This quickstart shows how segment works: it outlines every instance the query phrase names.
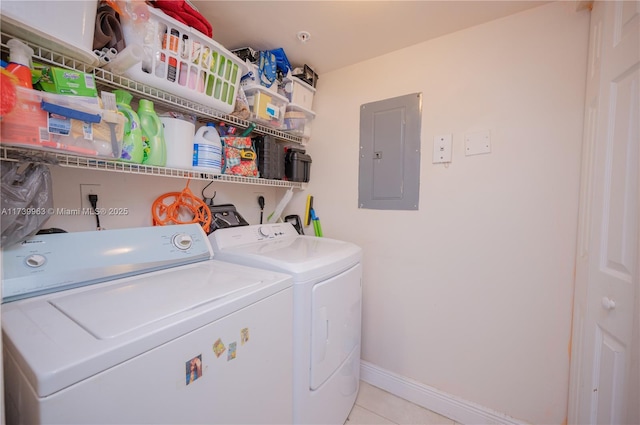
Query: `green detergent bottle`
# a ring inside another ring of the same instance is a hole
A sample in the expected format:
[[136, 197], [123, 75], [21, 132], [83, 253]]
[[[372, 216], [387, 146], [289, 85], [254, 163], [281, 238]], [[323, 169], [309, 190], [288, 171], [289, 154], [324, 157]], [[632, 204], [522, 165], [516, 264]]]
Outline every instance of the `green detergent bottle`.
[[140, 119], [137, 113], [131, 108], [130, 103], [133, 96], [127, 91], [118, 89], [114, 91], [118, 111], [122, 113], [126, 119], [122, 151], [120, 160], [128, 162], [138, 163], [142, 163], [144, 156], [144, 147]]
[[144, 153], [143, 164], [164, 167], [166, 164], [166, 146], [164, 136], [164, 130], [161, 122], [155, 112], [153, 102], [145, 99], [140, 99], [137, 113], [140, 119], [142, 134], [142, 138], [144, 145]]

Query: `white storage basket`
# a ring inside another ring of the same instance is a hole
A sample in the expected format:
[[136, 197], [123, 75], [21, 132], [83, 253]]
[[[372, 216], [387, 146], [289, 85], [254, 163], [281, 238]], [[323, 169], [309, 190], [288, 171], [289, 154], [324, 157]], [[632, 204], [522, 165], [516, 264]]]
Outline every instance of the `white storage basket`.
[[45, 0], [23, 1], [17, 1], [5, 0], [0, 2], [0, 16], [2, 31], [18, 38], [52, 50], [91, 65], [98, 65], [98, 60], [93, 51], [93, 44], [96, 15], [98, 0], [58, 1]]
[[198, 31], [183, 24], [153, 7], [149, 7], [149, 19], [144, 30], [129, 23], [124, 24], [124, 32], [127, 45], [135, 43], [142, 45], [144, 52], [143, 61], [125, 71], [124, 75], [129, 78], [186, 99], [208, 106], [226, 114], [233, 112], [241, 77], [246, 71], [245, 66], [238, 57], [213, 40]]

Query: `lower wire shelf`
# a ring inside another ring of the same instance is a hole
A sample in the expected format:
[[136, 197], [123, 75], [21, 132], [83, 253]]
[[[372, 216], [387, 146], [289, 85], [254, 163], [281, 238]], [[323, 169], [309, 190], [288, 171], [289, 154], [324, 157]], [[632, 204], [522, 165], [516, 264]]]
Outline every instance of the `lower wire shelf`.
[[282, 187], [298, 189], [304, 189], [306, 183], [283, 180], [275, 180], [253, 177], [249, 177], [221, 174], [211, 174], [193, 170], [177, 169], [130, 163], [120, 161], [76, 156], [53, 152], [17, 147], [1, 146], [0, 160], [15, 162], [31, 162], [44, 163], [64, 167], [136, 174], [190, 179], [242, 184], [268, 186]]

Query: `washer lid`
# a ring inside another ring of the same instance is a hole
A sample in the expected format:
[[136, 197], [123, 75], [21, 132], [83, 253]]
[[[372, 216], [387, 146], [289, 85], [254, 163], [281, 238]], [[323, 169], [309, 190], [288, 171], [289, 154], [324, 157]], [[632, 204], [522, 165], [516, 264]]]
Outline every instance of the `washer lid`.
[[93, 290], [70, 294], [49, 300], [50, 304], [56, 308], [97, 339], [115, 338], [205, 304], [211, 303], [239, 292], [246, 292], [264, 282], [256, 276], [237, 274], [207, 266], [200, 267], [196, 266], [188, 270], [167, 271], [150, 278], [97, 288]]
[[[349, 268], [361, 261], [361, 248], [354, 244], [348, 242], [331, 239], [301, 235], [293, 238], [270, 240], [252, 244], [221, 249], [217, 248], [217, 244], [213, 243], [214, 253], [214, 258], [231, 262], [283, 272], [292, 275], [296, 283], [322, 280], [326, 278]], [[228, 229], [218, 229], [214, 234]]]
[[198, 263], [75, 289], [7, 303], [2, 306], [2, 327], [7, 348], [39, 396], [44, 397], [221, 318], [291, 286], [291, 276], [211, 260]]

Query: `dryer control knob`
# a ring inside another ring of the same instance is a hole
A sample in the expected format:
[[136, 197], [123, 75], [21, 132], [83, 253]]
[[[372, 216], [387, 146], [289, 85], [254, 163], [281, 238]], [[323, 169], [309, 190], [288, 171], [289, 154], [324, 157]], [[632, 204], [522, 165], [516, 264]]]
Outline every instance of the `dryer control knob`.
[[26, 265], [33, 268], [37, 268], [43, 265], [46, 261], [46, 257], [40, 254], [32, 254], [27, 257], [25, 261]]
[[174, 246], [178, 248], [178, 249], [185, 250], [189, 249], [192, 245], [193, 241], [191, 236], [187, 234], [181, 233], [183, 234], [177, 234], [173, 237], [173, 241]]
[[269, 227], [265, 226], [261, 226], [259, 229], [260, 236], [261, 235], [265, 237], [269, 237], [272, 235], [271, 230]]

